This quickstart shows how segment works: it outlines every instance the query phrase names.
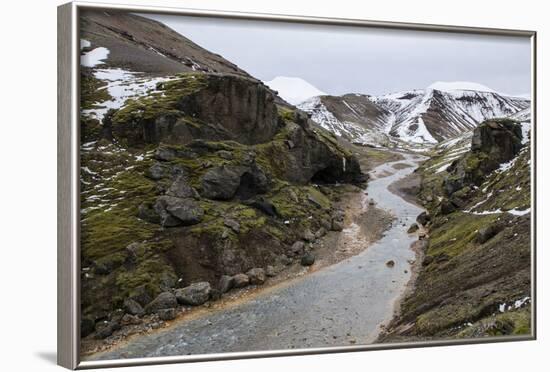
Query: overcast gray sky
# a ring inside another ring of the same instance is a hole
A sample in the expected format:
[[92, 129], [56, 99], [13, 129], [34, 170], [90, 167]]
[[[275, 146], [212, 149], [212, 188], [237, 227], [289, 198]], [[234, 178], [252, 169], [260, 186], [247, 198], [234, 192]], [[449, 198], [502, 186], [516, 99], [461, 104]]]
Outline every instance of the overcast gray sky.
[[530, 40], [526, 37], [512, 37], [458, 34], [303, 24], [158, 15], [144, 15], [161, 22], [205, 48], [221, 55], [259, 79], [268, 81], [278, 76], [300, 77], [325, 92], [336, 95], [352, 92], [356, 93], [379, 94], [425, 87], [436, 81], [471, 81], [485, 85], [497, 91], [510, 94], [524, 94], [530, 92]]

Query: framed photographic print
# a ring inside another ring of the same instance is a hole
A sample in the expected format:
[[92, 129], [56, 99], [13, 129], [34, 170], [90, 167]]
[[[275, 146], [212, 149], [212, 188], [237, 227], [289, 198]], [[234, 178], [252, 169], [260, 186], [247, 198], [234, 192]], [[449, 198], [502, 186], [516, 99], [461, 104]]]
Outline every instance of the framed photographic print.
[[530, 340], [535, 339], [535, 104], [536, 32], [357, 20], [125, 6], [74, 2], [58, 7], [58, 362], [67, 369], [491, 342]]

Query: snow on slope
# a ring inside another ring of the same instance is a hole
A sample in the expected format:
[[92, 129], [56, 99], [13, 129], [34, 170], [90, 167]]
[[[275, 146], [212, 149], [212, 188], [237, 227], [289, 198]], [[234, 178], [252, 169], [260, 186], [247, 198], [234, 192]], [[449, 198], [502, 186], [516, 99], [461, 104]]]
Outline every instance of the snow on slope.
[[460, 90], [462, 91], [467, 90], [483, 92], [499, 93], [494, 90], [484, 85], [472, 82], [456, 81], [458, 82], [446, 82], [440, 81], [434, 83], [427, 87], [427, 90], [434, 89], [432, 90], [448, 91]]
[[278, 92], [279, 96], [291, 104], [297, 105], [307, 100], [312, 97], [325, 95], [327, 94], [301, 78], [279, 76], [272, 80], [264, 83], [272, 89]]

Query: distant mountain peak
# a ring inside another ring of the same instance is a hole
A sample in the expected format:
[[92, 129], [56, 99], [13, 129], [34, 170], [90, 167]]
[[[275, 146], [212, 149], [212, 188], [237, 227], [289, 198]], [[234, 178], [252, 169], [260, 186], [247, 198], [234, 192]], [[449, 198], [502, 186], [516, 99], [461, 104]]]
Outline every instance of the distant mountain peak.
[[298, 77], [277, 76], [274, 80], [263, 82], [272, 89], [278, 92], [279, 96], [291, 104], [296, 105], [305, 101], [312, 97], [319, 96], [327, 94], [308, 82]]
[[428, 90], [452, 91], [461, 90], [479, 91], [482, 92], [499, 93], [494, 90], [484, 85], [475, 82], [457, 81], [451, 82], [439, 81], [434, 83], [427, 87]]

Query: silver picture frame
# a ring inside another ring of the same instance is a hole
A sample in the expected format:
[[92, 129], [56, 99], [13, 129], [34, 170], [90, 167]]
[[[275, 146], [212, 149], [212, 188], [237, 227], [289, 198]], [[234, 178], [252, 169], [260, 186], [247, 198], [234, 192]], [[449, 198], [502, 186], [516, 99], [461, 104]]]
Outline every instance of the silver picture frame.
[[[224, 360], [331, 353], [453, 345], [536, 340], [536, 218], [537, 214], [536, 201], [537, 97], [537, 67], [536, 63], [537, 31], [407, 23], [354, 19], [328, 18], [288, 15], [235, 12], [147, 6], [134, 6], [76, 1], [58, 6], [58, 96], [57, 217], [57, 284], [57, 363], [69, 369], [81, 369]], [[80, 169], [79, 148], [79, 66], [79, 12], [86, 9], [119, 10], [133, 12], [231, 19], [365, 27], [405, 30], [528, 37], [531, 41], [531, 85], [532, 133], [531, 138], [532, 196], [531, 251], [532, 327], [530, 335], [480, 338], [476, 339], [431, 341], [334, 347], [228, 353], [98, 361], [80, 361], [80, 230], [79, 173]]]

